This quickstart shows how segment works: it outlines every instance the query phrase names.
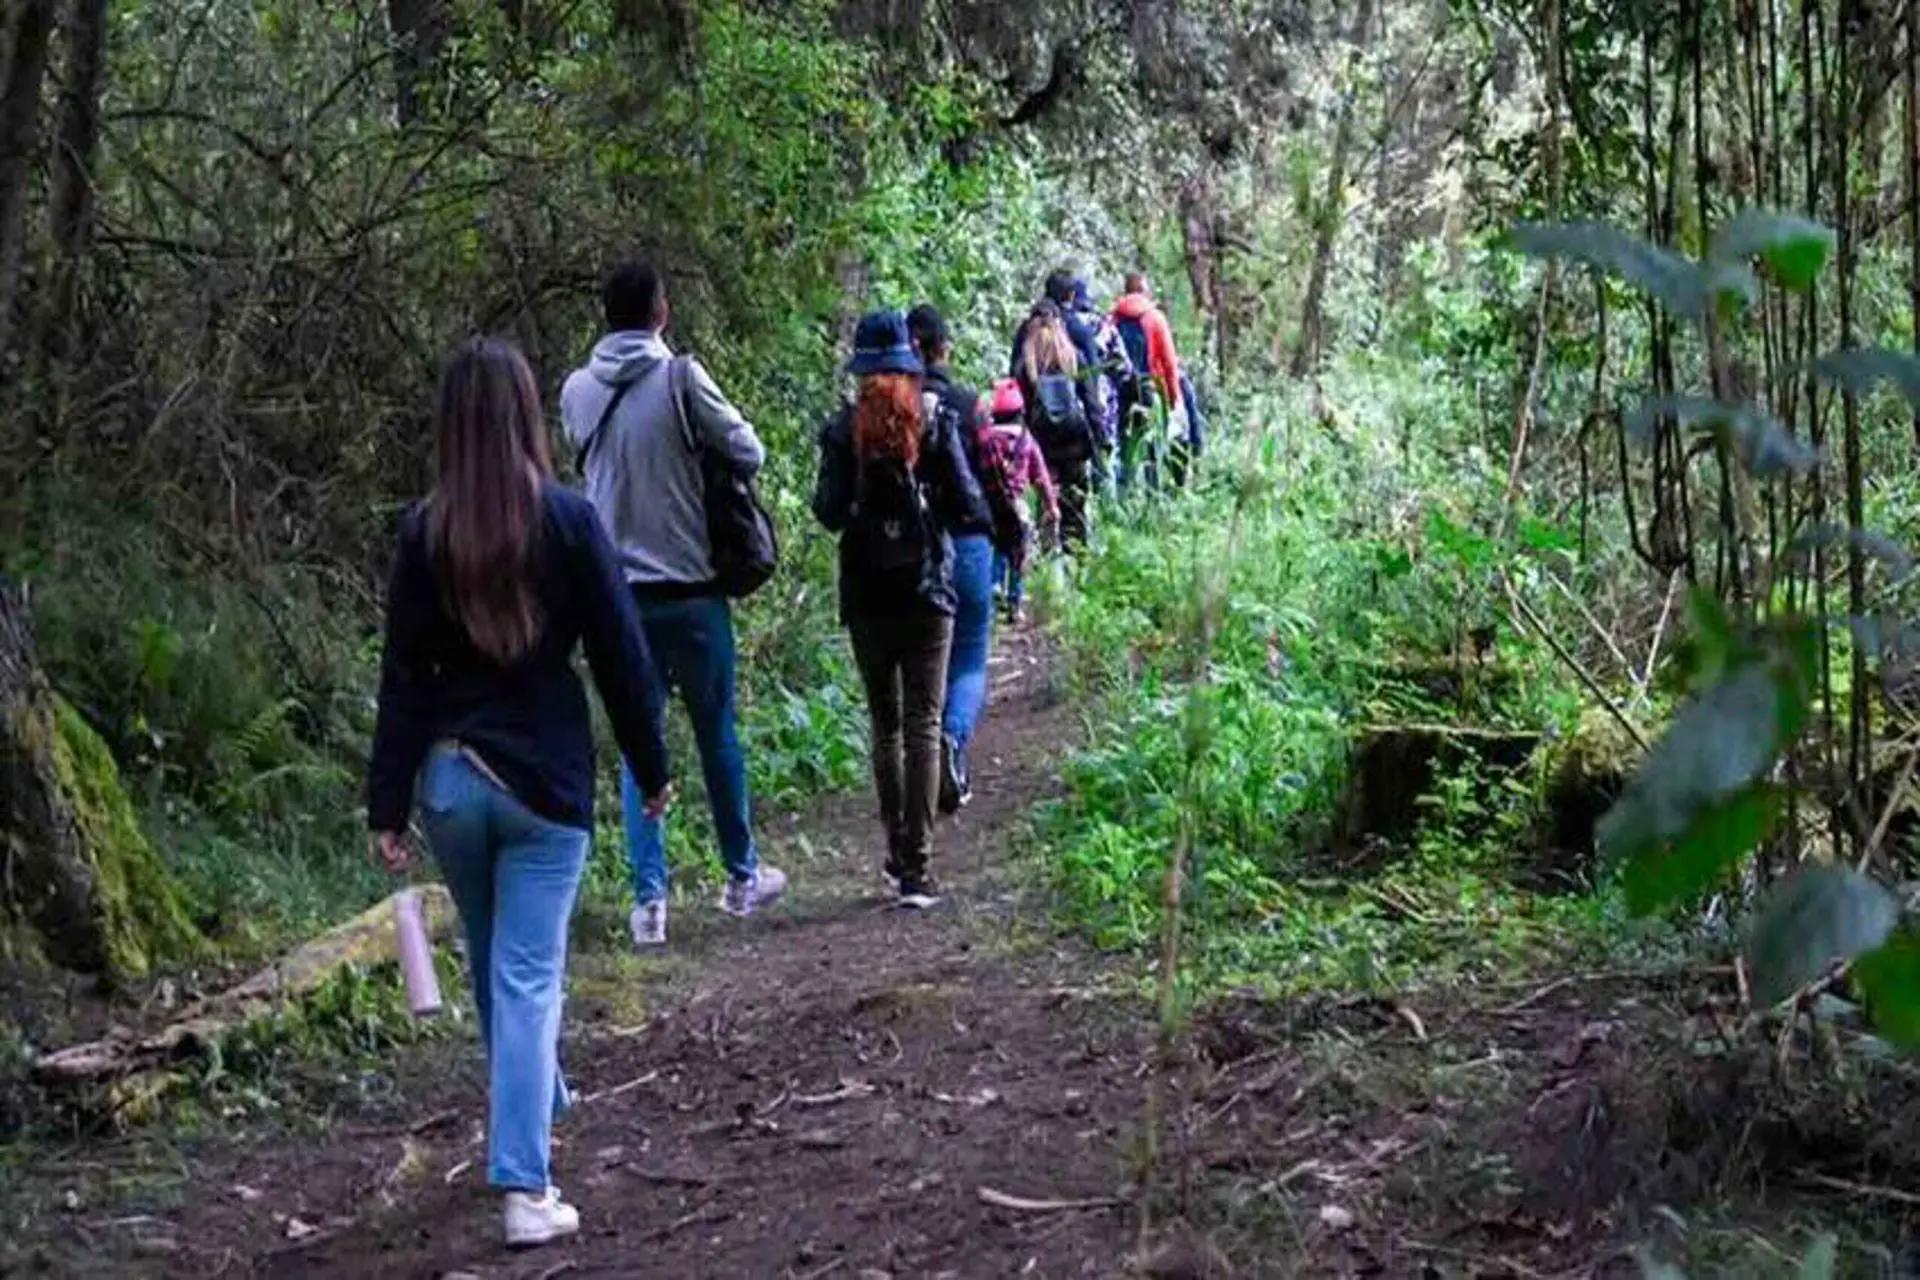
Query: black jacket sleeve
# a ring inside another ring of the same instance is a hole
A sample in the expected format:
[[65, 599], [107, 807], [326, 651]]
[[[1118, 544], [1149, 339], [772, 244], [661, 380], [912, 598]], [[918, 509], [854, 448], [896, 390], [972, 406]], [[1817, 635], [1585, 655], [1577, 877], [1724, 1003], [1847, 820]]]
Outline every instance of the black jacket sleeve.
[[368, 774], [368, 825], [372, 831], [403, 831], [410, 821], [416, 776], [426, 755], [433, 730], [434, 699], [430, 656], [424, 638], [430, 622], [428, 611], [436, 597], [425, 556], [420, 524], [422, 518], [417, 507], [403, 519], [398, 549], [389, 580], [386, 604], [386, 622], [376, 722]]
[[844, 410], [826, 424], [819, 436], [820, 455], [812, 506], [815, 516], [828, 531], [837, 533], [845, 530], [851, 519], [854, 496], [854, 468], [848, 415]]
[[573, 522], [569, 560], [580, 610], [582, 642], [596, 686], [607, 710], [615, 736], [641, 794], [652, 798], [670, 782], [670, 762], [663, 734], [664, 709], [656, 697], [657, 682], [651, 678], [652, 659], [614, 549], [595, 517]]

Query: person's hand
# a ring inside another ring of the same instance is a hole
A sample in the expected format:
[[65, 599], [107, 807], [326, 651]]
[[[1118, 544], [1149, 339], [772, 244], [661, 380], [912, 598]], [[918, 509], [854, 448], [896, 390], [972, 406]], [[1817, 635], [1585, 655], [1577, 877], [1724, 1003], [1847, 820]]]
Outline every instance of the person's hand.
[[644, 800], [642, 806], [645, 817], [655, 820], [662, 818], [671, 806], [673, 791], [672, 783], [666, 783], [658, 792]]
[[373, 834], [372, 841], [374, 854], [390, 873], [399, 874], [407, 869], [412, 859], [412, 852], [404, 832], [382, 831]]

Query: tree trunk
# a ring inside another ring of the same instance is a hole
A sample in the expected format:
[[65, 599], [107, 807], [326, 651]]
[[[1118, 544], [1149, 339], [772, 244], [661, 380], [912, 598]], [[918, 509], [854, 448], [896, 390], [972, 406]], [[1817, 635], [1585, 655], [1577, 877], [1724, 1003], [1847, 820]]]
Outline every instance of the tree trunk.
[[66, 969], [129, 976], [145, 972], [156, 955], [191, 955], [203, 942], [182, 911], [175, 888], [136, 824], [109, 752], [78, 715], [55, 695], [36, 662], [26, 590], [0, 578], [0, 910], [29, 926], [41, 938], [46, 959]]
[[1337, 234], [1344, 220], [1346, 180], [1358, 95], [1358, 73], [1373, 9], [1373, 0], [1359, 0], [1346, 71], [1347, 80], [1339, 111], [1326, 190], [1316, 212], [1315, 251], [1303, 305], [1299, 338], [1289, 370], [1294, 379], [1304, 378], [1317, 366], [1322, 352], [1325, 293], [1332, 266]]
[[412, 125], [426, 114], [426, 89], [433, 79], [450, 30], [450, 17], [444, 0], [386, 0], [391, 35], [395, 43], [396, 111], [399, 123], [403, 126]]
[[50, 38], [55, 22], [55, 0], [11, 0], [7, 8], [6, 29], [0, 31], [0, 46], [6, 53], [0, 69], [0, 156], [0, 386], [6, 383], [3, 364], [11, 346], [13, 318], [22, 301], [21, 290], [27, 230], [27, 209], [33, 157], [38, 142], [39, 106]]
[[68, 32], [50, 206], [50, 224], [56, 259], [41, 343], [43, 364], [50, 368], [66, 360], [71, 336], [79, 328], [74, 313], [79, 273], [90, 242], [95, 195], [94, 167], [100, 132], [100, 99], [103, 86], [110, 6], [109, 0], [80, 0], [74, 5]]
[[[1920, 48], [1915, 42], [1920, 36], [1920, 0], [1907, 0], [1905, 11], [1907, 47], [1903, 65], [1905, 82], [1906, 112], [1905, 128], [1907, 229], [1909, 241], [1909, 276], [1914, 351], [1920, 355]], [[1913, 424], [1916, 447], [1920, 447], [1920, 409], [1916, 409]]]

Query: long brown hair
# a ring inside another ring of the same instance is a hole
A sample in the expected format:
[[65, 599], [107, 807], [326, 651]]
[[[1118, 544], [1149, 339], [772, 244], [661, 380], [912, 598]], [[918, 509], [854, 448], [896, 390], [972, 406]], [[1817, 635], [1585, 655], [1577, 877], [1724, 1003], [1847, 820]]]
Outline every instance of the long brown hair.
[[553, 472], [536, 377], [517, 348], [503, 339], [479, 338], [464, 344], [451, 359], [444, 374], [435, 416], [436, 485], [429, 499], [428, 541], [442, 597], [478, 651], [503, 665], [525, 656], [539, 641], [544, 621], [534, 581], [534, 563], [540, 529], [540, 486]]
[[1077, 376], [1079, 367], [1078, 357], [1059, 309], [1050, 303], [1043, 303], [1032, 312], [1026, 332], [1021, 359], [1022, 371], [1029, 385], [1035, 384], [1042, 375], [1053, 374]]
[[910, 468], [918, 464], [923, 408], [919, 379], [903, 374], [875, 374], [861, 380], [853, 415], [853, 431], [857, 456], [862, 460], [899, 458]]

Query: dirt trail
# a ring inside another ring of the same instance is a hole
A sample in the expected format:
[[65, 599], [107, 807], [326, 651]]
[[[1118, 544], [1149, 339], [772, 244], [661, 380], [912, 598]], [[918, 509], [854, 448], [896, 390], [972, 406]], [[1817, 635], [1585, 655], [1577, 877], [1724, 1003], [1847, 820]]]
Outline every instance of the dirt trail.
[[96, 1235], [86, 1253], [91, 1265], [175, 1274], [560, 1276], [1117, 1275], [1127, 1234], [1119, 1209], [1009, 1210], [984, 1203], [981, 1188], [1025, 1198], [1103, 1201], [1123, 1189], [1127, 1141], [1138, 1119], [1141, 1012], [1137, 1003], [1094, 995], [1090, 962], [1023, 906], [1006, 864], [1010, 835], [1051, 786], [1071, 726], [1063, 710], [1041, 706], [1045, 679], [1023, 649], [1010, 649], [996, 665], [994, 700], [975, 753], [981, 799], [941, 833], [936, 865], [949, 898], [924, 916], [895, 910], [882, 891], [871, 802], [863, 795], [836, 796], [803, 819], [773, 822], [767, 853], [795, 868], [795, 901], [741, 928], [703, 907], [679, 913], [670, 962], [654, 978], [645, 1024], [627, 1028], [591, 997], [570, 1009], [566, 1065], [582, 1104], [557, 1130], [556, 1179], [584, 1214], [578, 1241], [517, 1255], [497, 1244], [496, 1199], [482, 1188], [484, 1091], [470, 1043], [438, 1045], [400, 1073], [404, 1098], [344, 1120], [301, 1148], [280, 1137], [192, 1151], [191, 1199], [176, 1210]]

